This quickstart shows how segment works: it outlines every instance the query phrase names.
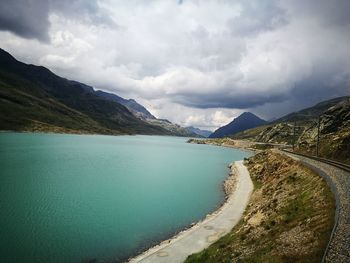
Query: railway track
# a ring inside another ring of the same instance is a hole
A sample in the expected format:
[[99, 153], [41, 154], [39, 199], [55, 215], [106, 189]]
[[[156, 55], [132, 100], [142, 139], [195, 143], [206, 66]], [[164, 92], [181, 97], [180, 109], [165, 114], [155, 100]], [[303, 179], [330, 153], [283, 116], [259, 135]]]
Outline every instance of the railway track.
[[318, 161], [331, 165], [350, 173], [350, 165], [339, 162], [324, 158], [313, 156], [303, 154], [283, 149], [281, 149], [282, 151], [296, 155], [302, 156], [305, 157]]
[[[339, 172], [335, 172], [331, 170], [325, 171], [321, 169], [316, 169], [320, 175], [326, 180], [331, 189], [334, 194], [336, 202], [336, 208], [334, 221], [334, 225], [329, 242], [323, 256], [322, 263], [327, 262], [349, 262], [350, 256], [349, 249], [349, 220], [350, 219], [349, 215], [350, 207], [348, 202], [349, 198], [349, 181], [350, 165], [328, 159], [297, 153], [284, 149], [279, 149], [283, 152], [303, 157], [329, 165], [339, 169], [343, 171], [343, 177]], [[313, 165], [309, 166], [307, 161], [300, 161], [310, 167], [317, 167]]]
[[[349, 196], [344, 196], [342, 187], [347, 188], [349, 182], [346, 175], [342, 185], [338, 183], [336, 178], [342, 177], [338, 173], [332, 176], [331, 173], [324, 172], [318, 169], [319, 175], [323, 177], [327, 182], [331, 189], [334, 195], [336, 202], [336, 208], [333, 229], [326, 249], [322, 259], [322, 263], [327, 262], [350, 262], [348, 261], [350, 254], [348, 256], [344, 256], [345, 252], [341, 257], [337, 252], [338, 247], [341, 247], [344, 251], [348, 250], [348, 246], [349, 242], [341, 239], [344, 233], [348, 233], [348, 230], [344, 231], [344, 227], [347, 229], [348, 223], [347, 224], [349, 218], [345, 216], [350, 212], [347, 212], [350, 208], [348, 204]], [[280, 149], [281, 151], [306, 158], [326, 164], [330, 165], [336, 168], [343, 170], [346, 174], [350, 173], [350, 165], [327, 159], [294, 152], [284, 149]], [[303, 161], [301, 162], [305, 164], [311, 168], [314, 165], [309, 166], [307, 162]], [[345, 240], [349, 238], [346, 236]]]

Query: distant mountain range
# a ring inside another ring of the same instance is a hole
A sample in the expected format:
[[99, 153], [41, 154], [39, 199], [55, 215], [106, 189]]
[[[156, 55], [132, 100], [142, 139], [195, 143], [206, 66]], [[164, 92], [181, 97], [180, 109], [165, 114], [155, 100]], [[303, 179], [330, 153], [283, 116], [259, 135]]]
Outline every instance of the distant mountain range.
[[[206, 137], [215, 138], [228, 136], [237, 139], [246, 139], [259, 142], [291, 144], [295, 140], [297, 148], [305, 152], [315, 151], [315, 137], [317, 133], [317, 118], [321, 115], [321, 126], [320, 124], [322, 146], [319, 151], [326, 157], [333, 157], [342, 160], [349, 160], [350, 144], [350, 97], [341, 97], [325, 101], [300, 111], [292, 113], [268, 123], [250, 112], [245, 112], [228, 124], [218, 129], [213, 133], [193, 127], [184, 128], [167, 120], [156, 118], [144, 107], [132, 99], [125, 99], [115, 94], [99, 90], [95, 91], [93, 87], [82, 83], [57, 76], [45, 67], [26, 64], [18, 61], [4, 50], [0, 49], [0, 130], [23, 131], [33, 131], [69, 133], [124, 134], [146, 134], [169, 135], [192, 137]], [[298, 128], [294, 139], [293, 135], [293, 123], [297, 123]]]
[[253, 128], [267, 123], [266, 121], [260, 118], [252, 113], [248, 112], [244, 112], [227, 125], [221, 127], [212, 133], [209, 137], [212, 138], [220, 138], [234, 134], [243, 131], [247, 129]]
[[179, 136], [190, 137], [200, 137], [200, 136], [193, 132], [188, 130], [188, 129], [181, 126], [177, 124], [172, 123], [169, 121], [165, 119], [147, 119], [147, 122], [153, 125], [159, 126], [176, 134]]
[[191, 137], [195, 137], [202, 136], [197, 133], [187, 128], [181, 127], [180, 125], [172, 123], [168, 120], [164, 119], [159, 119], [154, 116], [143, 106], [132, 99], [125, 99], [113, 93], [109, 93], [99, 90], [95, 92], [98, 96], [121, 104], [128, 108], [133, 114], [142, 120], [152, 125], [160, 127], [166, 130], [175, 135], [180, 136]]
[[[180, 129], [177, 125], [169, 123], [167, 127], [157, 124], [152, 124], [147, 120], [157, 120], [154, 116], [134, 100], [127, 100], [116, 95], [101, 91], [95, 91], [92, 87], [79, 82], [70, 80], [57, 76], [45, 67], [25, 64], [17, 60], [7, 52], [1, 49], [0, 51], [0, 130], [31, 131], [77, 133], [122, 134], [151, 134], [166, 135], [189, 136], [188, 131], [184, 128]], [[171, 126], [177, 127], [177, 129], [166, 129]]]
[[207, 130], [202, 130], [198, 128], [191, 126], [190, 127], [186, 127], [186, 129], [193, 133], [194, 133], [202, 137], [207, 138], [212, 134], [212, 132]]

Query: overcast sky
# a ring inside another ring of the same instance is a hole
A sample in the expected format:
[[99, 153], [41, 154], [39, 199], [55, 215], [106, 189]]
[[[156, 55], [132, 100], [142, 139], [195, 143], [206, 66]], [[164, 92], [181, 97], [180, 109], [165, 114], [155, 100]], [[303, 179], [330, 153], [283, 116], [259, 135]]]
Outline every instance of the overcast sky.
[[98, 89], [113, 92], [124, 97], [136, 99], [158, 117], [165, 118], [185, 126], [191, 125], [212, 130], [230, 121], [244, 111], [250, 111], [266, 119], [270, 119], [313, 104], [324, 99], [350, 94], [350, 0], [287, 0], [283, 1], [255, 0], [221, 0], [126, 0], [0, 0], [0, 47], [8, 51], [18, 59], [28, 63], [44, 65], [59, 75], [91, 85]]

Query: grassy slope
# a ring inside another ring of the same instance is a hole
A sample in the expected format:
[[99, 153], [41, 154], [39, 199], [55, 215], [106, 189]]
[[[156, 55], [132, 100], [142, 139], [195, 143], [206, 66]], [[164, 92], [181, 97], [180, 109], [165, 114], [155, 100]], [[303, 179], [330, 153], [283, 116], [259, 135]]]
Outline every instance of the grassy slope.
[[246, 163], [253, 179], [255, 188], [244, 216], [240, 222], [232, 231], [205, 250], [189, 257], [186, 262], [297, 262], [320, 262], [327, 244], [332, 229], [335, 208], [333, 196], [326, 184], [319, 176], [292, 159], [269, 151], [265, 151], [249, 159]]
[[69, 87], [65, 92], [65, 80], [55, 76], [56, 80], [62, 82], [62, 86], [55, 87], [59, 90], [63, 88], [60, 94], [41, 83], [20, 76], [12, 73], [0, 70], [0, 130], [31, 131], [59, 132], [70, 133], [89, 133], [112, 134], [126, 134], [130, 133], [151, 134], [162, 134], [167, 135], [172, 134], [160, 127], [154, 126], [144, 122], [138, 119], [123, 106], [116, 103], [99, 98], [93, 94], [77, 90], [75, 94], [70, 92], [76, 88]]
[[62, 132], [66, 131], [87, 133], [90, 132], [109, 133], [110, 131], [102, 127], [98, 123], [87, 116], [77, 111], [72, 109], [61, 103], [51, 96], [39, 89], [31, 82], [4, 72], [0, 72], [0, 120], [0, 129], [4, 130], [33, 131], [37, 130], [44, 131], [46, 130], [53, 131], [57, 130]]

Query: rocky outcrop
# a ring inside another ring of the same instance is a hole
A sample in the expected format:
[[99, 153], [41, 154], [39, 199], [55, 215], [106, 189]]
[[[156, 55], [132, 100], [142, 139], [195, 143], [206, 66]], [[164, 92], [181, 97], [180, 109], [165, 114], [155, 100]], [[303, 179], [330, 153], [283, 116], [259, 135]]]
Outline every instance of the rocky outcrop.
[[288, 123], [280, 123], [273, 126], [268, 127], [259, 134], [258, 135], [256, 139], [257, 142], [276, 143], [283, 143], [288, 144], [291, 140], [290, 135], [293, 129], [292, 125]]
[[343, 129], [350, 126], [350, 98], [345, 99], [345, 100], [330, 108], [322, 115], [321, 124], [321, 133], [324, 134], [334, 133]]
[[332, 107], [323, 114], [321, 120], [320, 155], [326, 157], [350, 163], [350, 97], [342, 102]]

